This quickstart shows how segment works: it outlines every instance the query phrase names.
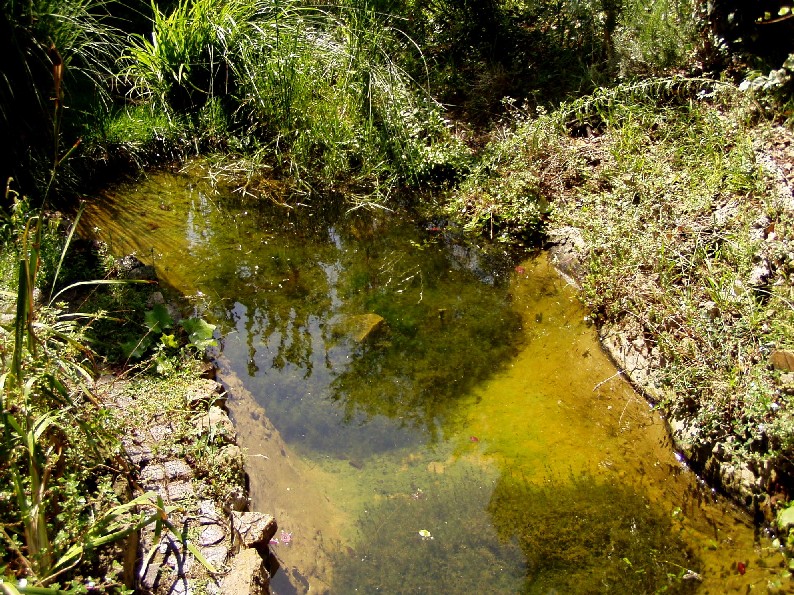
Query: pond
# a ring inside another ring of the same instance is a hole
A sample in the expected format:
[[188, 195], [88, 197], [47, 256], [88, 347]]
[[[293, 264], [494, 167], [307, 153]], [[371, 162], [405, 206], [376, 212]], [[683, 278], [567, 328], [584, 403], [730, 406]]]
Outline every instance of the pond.
[[348, 211], [333, 205], [281, 205], [215, 190], [195, 176], [161, 171], [138, 183], [109, 191], [90, 203], [81, 222], [86, 233], [105, 240], [115, 255], [133, 253], [156, 269], [161, 282], [191, 299], [199, 314], [218, 326], [220, 380], [232, 394], [228, 404], [246, 454], [254, 508], [275, 514], [281, 530], [271, 548], [281, 565], [272, 582], [273, 593], [651, 593], [659, 591], [717, 593], [778, 586], [786, 568], [782, 554], [754, 530], [750, 517], [702, 485], [674, 452], [663, 420], [623, 379], [602, 351], [575, 294], [540, 255], [518, 263], [500, 249], [470, 246], [436, 223], [419, 224], [403, 213]]

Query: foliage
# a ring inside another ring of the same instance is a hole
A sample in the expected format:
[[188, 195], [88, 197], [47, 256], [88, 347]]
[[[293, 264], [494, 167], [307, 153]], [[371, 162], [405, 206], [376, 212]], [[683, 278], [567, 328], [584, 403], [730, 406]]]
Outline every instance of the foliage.
[[387, 3], [388, 9], [404, 18], [406, 31], [423, 51], [409, 63], [413, 76], [428, 76], [433, 93], [454, 107], [456, 112], [461, 108], [470, 122], [488, 125], [503, 113], [503, 99], [510, 98], [519, 104], [548, 105], [588, 92], [619, 77], [641, 74], [659, 74], [686, 67], [692, 58], [691, 51], [698, 43], [699, 21], [689, 2], [682, 0], [667, 0], [650, 4], [641, 2], [602, 0], [541, 2], [509, 0], [479, 0], [466, 2], [417, 0]]
[[[127, 359], [140, 359], [153, 347], [155, 351], [153, 358], [157, 365], [158, 371], [165, 371], [170, 369], [167, 356], [176, 352], [182, 345], [197, 350], [202, 353], [206, 348], [214, 346], [218, 343], [213, 339], [214, 326], [199, 318], [191, 318], [180, 320], [177, 326], [165, 305], [157, 304], [153, 309], [146, 312], [144, 316], [144, 324], [147, 329], [146, 333], [143, 337], [129, 341], [121, 346], [125, 352]], [[182, 336], [177, 336], [177, 329], [182, 330]]]
[[493, 240], [529, 245], [537, 241], [544, 230], [553, 202], [584, 183], [588, 175], [588, 166], [594, 164], [595, 157], [591, 155], [583, 138], [599, 134], [606, 127], [625, 117], [630, 117], [633, 109], [640, 113], [657, 108], [660, 103], [676, 104], [685, 103], [692, 97], [709, 95], [724, 86], [708, 79], [679, 77], [658, 77], [599, 89], [593, 93], [562, 104], [550, 114], [543, 107], [532, 111], [526, 106], [519, 108], [512, 102], [506, 102], [511, 118], [485, 148], [477, 165], [445, 207], [449, 216], [461, 222], [467, 232], [486, 236]]
[[365, 7], [341, 4], [325, 10], [304, 7], [298, 2], [269, 3], [246, 0], [219, 3], [214, 0], [193, 0], [180, 3], [168, 15], [155, 6], [152, 38], [134, 36], [126, 54], [123, 76], [130, 86], [131, 98], [152, 102], [165, 114], [195, 113], [210, 101], [215, 113], [211, 122], [226, 122], [221, 128], [230, 132], [230, 144], [247, 153], [263, 145], [273, 154], [278, 171], [305, 182], [332, 186], [346, 180], [377, 190], [392, 183], [430, 180], [442, 173], [458, 148], [451, 141], [436, 104], [422, 93], [385, 50], [396, 32], [380, 22], [377, 13]]
[[616, 65], [622, 77], [642, 75], [660, 75], [667, 71], [683, 69], [692, 62], [698, 44], [703, 43], [698, 39], [699, 25], [691, 0], [663, 0], [650, 3], [639, 0], [625, 0], [620, 3], [621, 8], [615, 33], [614, 48]]
[[[687, 420], [693, 452], [731, 435], [727, 457], [753, 466], [766, 456], [780, 462], [791, 456], [794, 429], [778, 373], [769, 366], [769, 349], [789, 347], [792, 322], [788, 236], [792, 219], [759, 165], [747, 121], [747, 106], [735, 87], [696, 79], [656, 79], [607, 89], [564, 105], [551, 114], [523, 118], [491, 146], [477, 185], [464, 185], [450, 211], [462, 211], [470, 228], [489, 233], [475, 214], [493, 212], [497, 232], [510, 231], [511, 209], [534, 193], [553, 207], [546, 225], [554, 231], [571, 227], [581, 230], [585, 250], [582, 283], [585, 300], [599, 321], [622, 326], [643, 339], [657, 373], [652, 371], [648, 387], [672, 417]], [[498, 194], [520, 175], [533, 184], [505, 197]], [[508, 213], [504, 223], [494, 215]]]
[[[109, 101], [107, 80], [112, 73], [120, 46], [117, 30], [107, 23], [105, 3], [100, 0], [38, 0], [31, 2], [4, 0], [0, 14], [0, 51], [5, 58], [0, 80], [0, 133], [6, 141], [0, 149], [0, 179], [16, 178], [28, 192], [43, 192], [51, 182], [52, 167], [63, 159], [57, 149], [62, 144], [70, 146], [76, 142], [79, 131], [74, 129], [82, 113]], [[68, 177], [63, 170], [59, 181], [63, 184]], [[68, 132], [64, 143], [60, 135], [63, 130]], [[64, 103], [68, 103], [71, 109], [63, 110]]]
[[6, 565], [1, 569], [4, 575], [28, 576], [36, 585], [51, 585], [62, 575], [82, 562], [98, 546], [125, 536], [142, 522], [129, 505], [116, 506], [120, 504], [107, 487], [105, 474], [96, 472], [99, 467], [113, 465], [119, 471], [118, 448], [111, 421], [91, 393], [91, 352], [82, 343], [81, 314], [64, 316], [57, 310], [39, 305], [34, 301], [33, 292], [39, 271], [43, 222], [40, 217], [30, 217], [19, 237], [16, 306], [12, 333], [2, 328], [4, 346], [0, 356], [1, 422], [4, 437], [0, 457], [0, 471], [4, 487], [3, 500], [13, 502], [13, 506], [3, 508], [0, 545]]
[[794, 124], [794, 53], [788, 55], [780, 68], [770, 70], [767, 75], [757, 70], [750, 70], [740, 86], [740, 90], [747, 92], [765, 106], [767, 112], [784, 118], [790, 127]]

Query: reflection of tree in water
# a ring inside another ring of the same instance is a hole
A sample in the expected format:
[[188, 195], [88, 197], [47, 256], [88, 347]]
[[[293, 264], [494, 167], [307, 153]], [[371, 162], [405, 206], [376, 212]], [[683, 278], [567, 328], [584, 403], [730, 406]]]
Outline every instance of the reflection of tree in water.
[[437, 421], [444, 419], [457, 399], [499, 368], [515, 354], [520, 340], [520, 317], [511, 309], [506, 289], [482, 283], [469, 271], [453, 269], [446, 251], [440, 246], [418, 246], [407, 241], [395, 251], [393, 241], [389, 247], [369, 247], [368, 257], [345, 269], [343, 284], [348, 300], [345, 310], [376, 313], [385, 319], [385, 332], [359, 346], [349, 366], [334, 381], [332, 386], [333, 398], [344, 403], [348, 418], [363, 413], [369, 416], [384, 415], [408, 425], [434, 431]]
[[[368, 216], [355, 216], [318, 225], [313, 217], [307, 230], [293, 222], [265, 245], [250, 245], [231, 266], [218, 274], [223, 293], [234, 296], [235, 306], [223, 312], [225, 334], [234, 328], [246, 339], [247, 376], [255, 394], [263, 395], [268, 413], [285, 437], [294, 436], [309, 447], [344, 451], [354, 442], [362, 454], [405, 443], [395, 426], [431, 433], [449, 413], [455, 401], [515, 354], [520, 319], [511, 309], [506, 288], [481, 282], [479, 277], [449, 257], [451, 251], [440, 238], [425, 237], [422, 242], [415, 226]], [[357, 343], [344, 321], [373, 313], [385, 318], [384, 332]], [[380, 447], [370, 443], [377, 438], [358, 433], [354, 439], [344, 427], [375, 423], [383, 430], [385, 418], [393, 421]], [[274, 223], [254, 220], [247, 223], [271, 230]]]

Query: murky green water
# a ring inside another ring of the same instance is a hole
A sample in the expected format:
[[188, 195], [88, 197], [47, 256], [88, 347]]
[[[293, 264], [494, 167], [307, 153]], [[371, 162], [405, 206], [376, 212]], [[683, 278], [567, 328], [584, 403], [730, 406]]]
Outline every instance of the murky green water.
[[274, 513], [290, 540], [271, 546], [283, 567], [273, 581], [274, 592], [385, 593], [613, 593], [765, 591], [781, 579], [784, 562], [781, 555], [755, 534], [748, 518], [704, 488], [674, 457], [663, 423], [620, 378], [600, 350], [575, 297], [541, 258], [519, 263], [457, 243], [444, 230], [414, 224], [403, 216], [262, 204], [217, 194], [188, 176], [157, 174], [139, 185], [115, 191], [92, 204], [82, 220], [86, 230], [108, 241], [114, 254], [134, 253], [156, 267], [161, 280], [194, 299], [198, 311], [218, 326], [222, 337], [221, 374], [235, 396], [229, 401], [247, 458], [256, 508]]

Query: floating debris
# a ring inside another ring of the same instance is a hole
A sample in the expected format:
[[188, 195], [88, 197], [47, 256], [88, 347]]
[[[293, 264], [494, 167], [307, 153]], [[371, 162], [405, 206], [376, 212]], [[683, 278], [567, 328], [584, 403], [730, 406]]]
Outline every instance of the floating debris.
[[428, 530], [423, 529], [418, 531], [420, 538], [421, 536], [422, 541], [425, 541], [434, 539], [432, 535]]

